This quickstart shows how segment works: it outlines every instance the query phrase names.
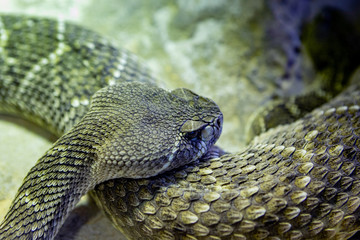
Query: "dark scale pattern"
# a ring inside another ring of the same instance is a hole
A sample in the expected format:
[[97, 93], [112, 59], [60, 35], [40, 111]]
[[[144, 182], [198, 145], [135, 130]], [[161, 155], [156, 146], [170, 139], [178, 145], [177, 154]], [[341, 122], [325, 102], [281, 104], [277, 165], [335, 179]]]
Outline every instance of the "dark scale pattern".
[[353, 86], [329, 103], [291, 124], [277, 127], [259, 136], [242, 152], [226, 155], [207, 161], [200, 161], [154, 178], [137, 180], [123, 179], [109, 181], [97, 186], [92, 194], [116, 226], [130, 239], [269, 239], [347, 239], [360, 229], [360, 115], [360, 91], [359, 82], [355, 82]]
[[[0, 16], [0, 112], [18, 114], [42, 125], [60, 137], [28, 173], [0, 227], [0, 239], [53, 239], [69, 213], [82, 196], [101, 182], [120, 177], [141, 178], [153, 176], [197, 160], [207, 152], [220, 136], [222, 128], [222, 114], [217, 106], [212, 100], [198, 95], [186, 89], [176, 89], [170, 92], [157, 87], [134, 55], [122, 50], [118, 50], [97, 34], [72, 24], [46, 19], [12, 16]], [[132, 204], [138, 198], [134, 194]]]

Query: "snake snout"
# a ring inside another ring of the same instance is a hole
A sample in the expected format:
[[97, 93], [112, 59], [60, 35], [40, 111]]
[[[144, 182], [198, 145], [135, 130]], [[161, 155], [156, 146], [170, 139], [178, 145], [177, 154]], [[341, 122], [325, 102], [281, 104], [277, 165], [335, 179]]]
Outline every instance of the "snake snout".
[[214, 124], [215, 127], [217, 131], [215, 132], [217, 133], [216, 138], [219, 138], [220, 134], [221, 135], [223, 123], [223, 115], [221, 112], [220, 115], [215, 119]]

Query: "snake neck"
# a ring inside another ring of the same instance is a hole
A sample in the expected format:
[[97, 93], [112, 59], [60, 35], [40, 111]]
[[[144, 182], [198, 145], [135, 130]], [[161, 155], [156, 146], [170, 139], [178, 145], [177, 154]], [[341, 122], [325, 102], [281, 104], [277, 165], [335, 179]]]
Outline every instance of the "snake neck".
[[[58, 140], [45, 154], [30, 171], [26, 177], [13, 202], [10, 209], [0, 227], [0, 239], [18, 239], [21, 237], [26, 237], [23, 239], [53, 239], [56, 234], [70, 212], [83, 195], [97, 184], [93, 180], [91, 167], [96, 155], [96, 145], [102, 138], [98, 127], [89, 124], [86, 119], [75, 127], [74, 131], [70, 131]], [[87, 127], [82, 131], [84, 135], [77, 133], [77, 130]]]
[[[132, 178], [143, 178], [153, 176], [195, 160], [203, 155], [214, 143], [221, 133], [222, 115], [216, 104], [185, 89], [179, 89], [169, 92], [143, 83], [124, 83], [107, 87], [100, 90], [93, 96], [90, 110], [74, 127], [57, 141], [54, 145], [36, 164], [25, 179], [4, 221], [0, 230], [1, 239], [16, 239], [20, 237], [27, 239], [52, 239], [57, 233], [68, 214], [83, 195], [100, 183], [112, 179], [121, 177]], [[201, 117], [193, 119], [192, 115]]]

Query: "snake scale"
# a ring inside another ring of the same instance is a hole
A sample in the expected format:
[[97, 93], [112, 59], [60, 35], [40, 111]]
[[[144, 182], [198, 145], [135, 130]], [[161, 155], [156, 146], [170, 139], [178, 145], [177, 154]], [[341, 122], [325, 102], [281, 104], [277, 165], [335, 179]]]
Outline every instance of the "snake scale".
[[72, 24], [45, 19], [14, 16], [0, 16], [0, 111], [19, 114], [40, 124], [59, 136], [63, 135], [29, 172], [0, 228], [0, 239], [52, 239], [69, 211], [82, 194], [93, 188], [91, 194], [119, 230], [132, 239], [348, 239], [359, 229], [360, 199], [360, 86], [358, 78], [339, 96], [295, 122], [273, 128], [257, 137], [240, 153], [220, 154], [217, 148], [211, 147], [221, 133], [222, 114], [214, 102], [185, 89], [178, 89], [168, 92], [155, 86], [153, 80], [135, 56], [124, 50], [118, 50], [97, 34]]

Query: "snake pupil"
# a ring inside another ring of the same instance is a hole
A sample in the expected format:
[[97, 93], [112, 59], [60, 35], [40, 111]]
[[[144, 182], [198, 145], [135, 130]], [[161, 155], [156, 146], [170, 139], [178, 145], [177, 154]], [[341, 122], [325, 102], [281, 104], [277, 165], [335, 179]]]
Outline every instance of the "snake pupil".
[[199, 133], [202, 131], [198, 130], [195, 130], [197, 131], [194, 131], [186, 133], [185, 137], [191, 141], [197, 141], [195, 140], [199, 139]]

